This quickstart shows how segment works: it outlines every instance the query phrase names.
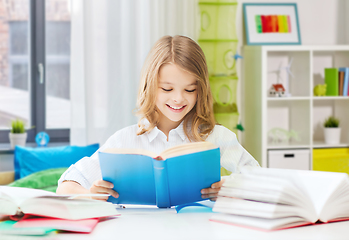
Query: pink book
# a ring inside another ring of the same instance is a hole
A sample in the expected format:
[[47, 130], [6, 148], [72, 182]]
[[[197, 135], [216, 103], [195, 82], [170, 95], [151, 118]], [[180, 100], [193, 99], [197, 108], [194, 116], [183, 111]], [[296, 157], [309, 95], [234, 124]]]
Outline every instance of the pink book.
[[90, 233], [94, 228], [97, 224], [99, 220], [98, 218], [89, 219], [77, 220], [70, 220], [51, 218], [27, 218], [29, 219], [25, 219], [21, 220], [14, 224], [13, 228], [41, 228], [45, 227], [46, 228], [50, 228], [58, 230], [74, 232], [86, 233]]

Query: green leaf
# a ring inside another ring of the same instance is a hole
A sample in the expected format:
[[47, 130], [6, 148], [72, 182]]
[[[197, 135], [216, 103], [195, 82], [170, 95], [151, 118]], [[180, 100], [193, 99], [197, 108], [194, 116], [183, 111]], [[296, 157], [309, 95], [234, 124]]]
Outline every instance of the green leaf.
[[339, 126], [339, 119], [336, 118], [332, 116], [330, 117], [329, 118], [325, 120], [324, 125], [324, 127], [329, 128], [338, 128]]

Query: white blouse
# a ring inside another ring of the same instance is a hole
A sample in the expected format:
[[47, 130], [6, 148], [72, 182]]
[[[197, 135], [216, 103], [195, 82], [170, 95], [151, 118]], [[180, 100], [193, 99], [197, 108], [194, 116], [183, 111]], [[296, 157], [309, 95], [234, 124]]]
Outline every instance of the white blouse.
[[[166, 149], [181, 144], [188, 143], [190, 142], [183, 131], [183, 122], [175, 129], [173, 129], [169, 132], [168, 141], [166, 135], [156, 127], [148, 133], [137, 135], [138, 125], [136, 124], [122, 129], [113, 134], [106, 142], [103, 146], [102, 146], [90, 157], [85, 157], [69, 167], [62, 175], [57, 184], [60, 184], [66, 180], [72, 180], [77, 182], [87, 189], [91, 187], [94, 181], [102, 178], [98, 156], [98, 152], [108, 148], [128, 148], [145, 149], [153, 152], [159, 154]], [[233, 173], [240, 173], [240, 169], [245, 166], [259, 166], [258, 162], [241, 146], [233, 132], [221, 125], [216, 125], [212, 133], [207, 137], [206, 141], [213, 143], [220, 148], [221, 160], [221, 166]]]

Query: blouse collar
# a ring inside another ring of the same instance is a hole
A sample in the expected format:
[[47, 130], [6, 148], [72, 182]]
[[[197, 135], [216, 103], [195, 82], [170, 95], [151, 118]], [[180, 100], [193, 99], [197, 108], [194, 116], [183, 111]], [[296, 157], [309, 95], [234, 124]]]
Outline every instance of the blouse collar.
[[[154, 127], [151, 131], [147, 133], [148, 138], [149, 142], [152, 142], [159, 134], [164, 133], [156, 127]], [[175, 131], [180, 137], [183, 141], [187, 138], [184, 132], [183, 123], [183, 121], [182, 121], [177, 128], [171, 130], [170, 132]], [[149, 124], [148, 120], [147, 123], [148, 124]]]

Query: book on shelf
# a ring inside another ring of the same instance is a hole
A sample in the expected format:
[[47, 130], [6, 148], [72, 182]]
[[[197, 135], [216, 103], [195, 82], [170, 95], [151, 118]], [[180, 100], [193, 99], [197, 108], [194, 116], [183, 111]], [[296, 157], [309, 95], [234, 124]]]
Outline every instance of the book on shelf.
[[33, 215], [38, 216], [73, 220], [95, 218], [109, 217], [118, 215], [116, 208], [110, 203], [97, 200], [77, 198], [78, 195], [65, 196], [42, 190], [17, 187], [0, 186], [0, 217], [11, 216]]
[[344, 71], [339, 71], [338, 82], [339, 80], [339, 96], [343, 96], [343, 91], [344, 75]]
[[307, 225], [318, 223], [324, 223], [349, 220], [349, 179], [346, 173], [325, 172], [287, 169], [253, 168], [249, 168], [242, 169], [242, 174], [234, 174], [226, 180], [221, 189], [218, 198], [212, 210], [217, 213], [212, 216], [211, 220], [214, 221], [263, 230], [275, 230]]
[[341, 67], [340, 69], [339, 67], [339, 72], [344, 72], [343, 86], [342, 95], [345, 96], [349, 96], [349, 67]]
[[168, 207], [203, 200], [201, 196], [201, 189], [210, 187], [214, 183], [220, 181], [220, 151], [218, 147], [209, 142], [194, 142], [173, 147], [164, 151], [159, 155], [146, 150], [136, 149], [107, 149], [99, 153], [99, 159], [103, 180], [114, 183], [114, 190], [119, 193], [119, 198], [109, 197], [108, 201], [119, 204], [131, 204], [156, 205], [159, 207]]
[[324, 73], [325, 82], [327, 86], [326, 92], [326, 96], [338, 96], [338, 69], [336, 68], [325, 68], [325, 75]]

